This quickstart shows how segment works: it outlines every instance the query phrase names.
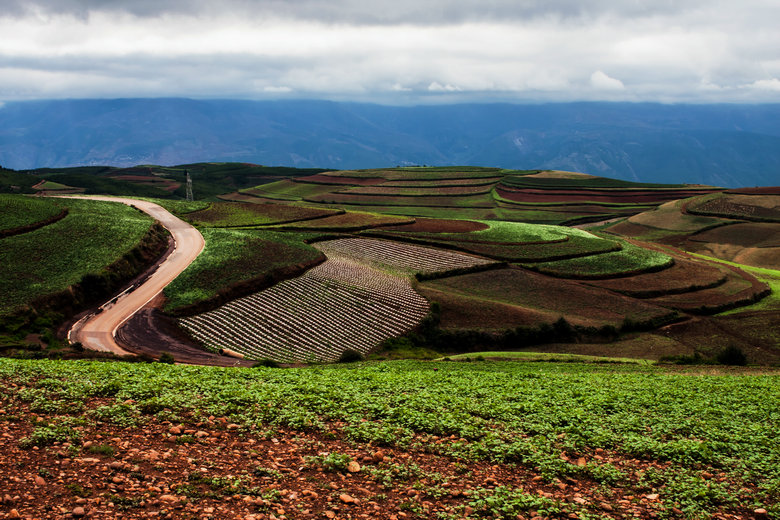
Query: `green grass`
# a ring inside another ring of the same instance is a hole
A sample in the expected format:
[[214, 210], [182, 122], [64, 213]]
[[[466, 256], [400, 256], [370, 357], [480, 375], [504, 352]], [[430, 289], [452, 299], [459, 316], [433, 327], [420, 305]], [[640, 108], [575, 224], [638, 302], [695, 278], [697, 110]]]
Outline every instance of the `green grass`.
[[205, 249], [186, 270], [175, 279], [164, 291], [168, 300], [165, 309], [172, 310], [213, 298], [220, 290], [267, 275], [276, 269], [316, 259], [322, 255], [319, 251], [303, 243], [303, 239], [315, 234], [284, 233], [256, 230], [245, 230], [210, 228], [204, 228], [200, 230], [205, 240]]
[[577, 178], [561, 178], [539, 177], [517, 176], [508, 176], [504, 179], [503, 183], [509, 186], [519, 187], [559, 189], [578, 188], [586, 189], [591, 188], [597, 189], [602, 188], [625, 188], [642, 189], [665, 188], [687, 188], [682, 184], [667, 184], [641, 183], [601, 177]]
[[670, 256], [654, 250], [646, 249], [626, 242], [620, 241], [622, 250], [574, 258], [526, 265], [545, 274], [568, 278], [605, 278], [617, 276], [622, 276], [663, 269], [672, 265], [674, 261]]
[[0, 314], [10, 314], [35, 298], [63, 290], [79, 281], [87, 274], [96, 273], [117, 260], [136, 246], [154, 221], [144, 214], [123, 204], [107, 202], [70, 199], [57, 202], [69, 207], [69, 216], [57, 222], [34, 231], [0, 240], [0, 263], [4, 273], [0, 280]]
[[9, 230], [37, 223], [57, 215], [63, 210], [64, 203], [55, 199], [51, 199], [35, 198], [19, 195], [0, 194], [0, 231]]
[[[357, 443], [392, 446], [418, 452], [434, 452], [454, 459], [523, 466], [550, 482], [565, 478], [588, 479], [618, 492], [618, 496], [656, 494], [664, 510], [679, 509], [685, 517], [705, 518], [719, 511], [739, 515], [759, 507], [768, 508], [770, 518], [780, 518], [780, 445], [777, 441], [777, 419], [780, 415], [780, 375], [768, 371], [761, 375], [704, 369], [623, 364], [460, 362], [386, 362], [282, 369], [232, 369], [178, 365], [0, 360], [0, 381], [5, 399], [64, 406], [61, 411], [49, 405], [49, 413], [78, 414], [89, 419], [90, 413], [71, 411], [73, 402], [88, 407], [108, 402], [123, 403], [136, 414], [141, 425], [159, 410], [197, 422], [210, 416], [225, 417], [255, 432], [277, 425], [296, 430], [312, 430]], [[30, 444], [41, 445], [68, 438], [72, 431], [53, 423], [47, 431], [31, 434]], [[502, 502], [526, 502], [530, 497], [506, 496]], [[561, 456], [586, 458], [583, 466], [571, 462]]]

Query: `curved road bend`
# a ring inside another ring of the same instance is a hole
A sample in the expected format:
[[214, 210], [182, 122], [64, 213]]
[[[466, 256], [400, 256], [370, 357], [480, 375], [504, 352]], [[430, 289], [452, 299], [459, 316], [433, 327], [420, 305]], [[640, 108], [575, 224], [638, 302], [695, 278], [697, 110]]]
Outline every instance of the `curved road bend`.
[[203, 237], [194, 227], [176, 217], [160, 206], [150, 202], [118, 197], [100, 196], [88, 196], [80, 198], [119, 202], [137, 207], [157, 220], [171, 233], [175, 242], [174, 250], [146, 281], [132, 292], [123, 294], [113, 305], [106, 305], [101, 313], [90, 316], [74, 325], [68, 336], [72, 342], [79, 341], [86, 347], [94, 350], [112, 352], [119, 355], [131, 354], [121, 348], [115, 339], [116, 330], [156, 296], [198, 256], [203, 249], [205, 244]]

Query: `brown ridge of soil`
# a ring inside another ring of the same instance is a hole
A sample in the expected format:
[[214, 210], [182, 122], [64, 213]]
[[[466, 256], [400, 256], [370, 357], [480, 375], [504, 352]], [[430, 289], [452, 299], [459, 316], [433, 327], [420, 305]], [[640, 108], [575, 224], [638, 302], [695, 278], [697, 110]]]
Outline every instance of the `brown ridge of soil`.
[[620, 203], [652, 203], [678, 199], [702, 193], [692, 193], [681, 191], [668, 192], [660, 191], [646, 191], [628, 192], [624, 191], [608, 192], [581, 190], [567, 190], [519, 189], [508, 189], [504, 187], [497, 187], [496, 191], [500, 196], [509, 200], [520, 202], [551, 202], [584, 201]]
[[729, 189], [724, 192], [730, 194], [755, 195], [780, 195], [780, 187], [755, 187], [753, 188], [747, 188]]

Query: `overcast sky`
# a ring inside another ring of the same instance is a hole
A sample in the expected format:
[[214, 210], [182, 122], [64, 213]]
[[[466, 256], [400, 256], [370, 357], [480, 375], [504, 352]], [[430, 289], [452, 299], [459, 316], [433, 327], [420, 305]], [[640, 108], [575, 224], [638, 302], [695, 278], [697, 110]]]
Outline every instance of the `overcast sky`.
[[780, 102], [780, 1], [776, 0], [303, 0], [132, 0], [0, 0], [0, 101], [55, 98], [117, 97], [319, 98], [400, 104], [438, 102], [613, 100], [679, 102]]

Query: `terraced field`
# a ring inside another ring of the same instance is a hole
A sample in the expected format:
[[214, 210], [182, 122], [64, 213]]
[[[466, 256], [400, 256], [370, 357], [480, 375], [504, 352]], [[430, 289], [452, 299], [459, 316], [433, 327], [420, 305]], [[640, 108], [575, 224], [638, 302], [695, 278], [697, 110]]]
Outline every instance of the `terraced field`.
[[383, 341], [411, 330], [424, 318], [428, 311], [428, 302], [413, 290], [408, 278], [411, 273], [432, 273], [489, 264], [486, 260], [409, 245], [365, 239], [342, 239], [316, 243], [317, 247], [328, 255], [328, 260], [299, 277], [285, 281], [256, 294], [235, 300], [213, 311], [180, 320], [180, 324], [195, 338], [210, 348], [230, 350], [253, 359], [269, 358], [286, 362], [329, 361], [337, 359], [347, 348], [365, 355]]
[[196, 225], [205, 225], [211, 227], [237, 227], [264, 226], [316, 219], [340, 214], [344, 211], [276, 204], [255, 204], [235, 202], [218, 202], [210, 204], [208, 208], [190, 213], [186, 215], [187, 220]]

